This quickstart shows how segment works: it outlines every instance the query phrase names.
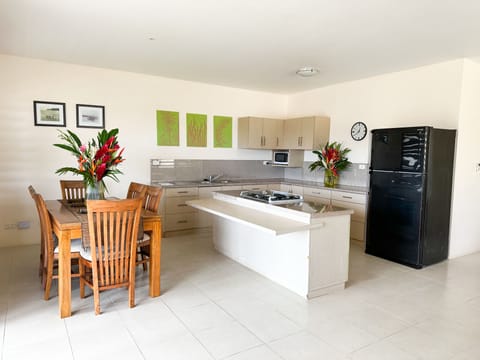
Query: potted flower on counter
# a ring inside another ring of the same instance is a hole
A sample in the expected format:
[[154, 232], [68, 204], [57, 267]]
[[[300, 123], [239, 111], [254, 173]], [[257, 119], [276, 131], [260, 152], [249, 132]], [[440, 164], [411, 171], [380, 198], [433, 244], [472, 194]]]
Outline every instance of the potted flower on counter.
[[342, 148], [342, 144], [335, 142], [329, 143], [328, 141], [325, 146], [320, 150], [311, 151], [318, 156], [319, 160], [315, 161], [309, 166], [309, 170], [313, 171], [318, 168], [324, 168], [324, 185], [327, 187], [334, 187], [337, 185], [339, 176], [339, 171], [343, 170], [351, 164], [346, 156], [346, 154], [351, 150], [347, 148]]
[[65, 141], [65, 144], [52, 144], [55, 146], [70, 152], [76, 157], [78, 166], [76, 167], [63, 167], [57, 170], [56, 173], [62, 175], [70, 172], [74, 174], [83, 176], [86, 189], [86, 195], [87, 199], [104, 199], [105, 186], [104, 179], [108, 177], [118, 182], [117, 174], [123, 174], [117, 167], [124, 159], [122, 155], [124, 148], [121, 150], [117, 140], [118, 129], [113, 129], [109, 131], [104, 129], [98, 133], [97, 137], [84, 144], [75, 133], [67, 129], [66, 132], [59, 131], [60, 133], [59, 138]]

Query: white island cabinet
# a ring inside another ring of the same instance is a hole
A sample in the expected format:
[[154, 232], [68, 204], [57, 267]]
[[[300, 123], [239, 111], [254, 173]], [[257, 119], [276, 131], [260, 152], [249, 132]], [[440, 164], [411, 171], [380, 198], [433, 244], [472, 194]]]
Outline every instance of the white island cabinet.
[[188, 205], [215, 215], [213, 226], [214, 247], [221, 253], [254, 270], [305, 298], [312, 298], [339, 289], [343, 289], [348, 278], [350, 216], [354, 211], [312, 201], [306, 201], [297, 204], [273, 205], [246, 199], [239, 197], [240, 191], [223, 191], [213, 193], [213, 198], [187, 201]]

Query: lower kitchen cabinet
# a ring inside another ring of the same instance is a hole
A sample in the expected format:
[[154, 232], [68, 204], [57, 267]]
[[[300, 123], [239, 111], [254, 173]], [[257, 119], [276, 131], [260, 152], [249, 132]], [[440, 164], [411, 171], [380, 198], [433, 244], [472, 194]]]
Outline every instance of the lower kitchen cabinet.
[[182, 230], [194, 228], [198, 226], [198, 220], [197, 218], [198, 214], [197, 210], [187, 205], [185, 202], [189, 200], [198, 199], [198, 189], [197, 187], [190, 188], [167, 188], [165, 191], [165, 199], [163, 211], [163, 232]]
[[162, 211], [164, 217], [163, 228], [164, 232], [209, 227], [212, 225], [212, 216], [202, 211], [197, 212], [197, 210], [187, 205], [185, 201], [201, 198], [211, 198], [214, 191], [239, 190], [273, 190], [284, 191], [302, 195], [306, 200], [310, 200], [354, 210], [354, 212], [351, 216], [350, 229], [350, 237], [355, 240], [364, 241], [367, 194], [352, 193], [334, 189], [317, 188], [286, 183], [273, 183], [271, 184], [228, 185], [209, 187], [173, 188], [167, 188], [165, 192], [165, 198]]
[[351, 226], [350, 230], [351, 234], [351, 238], [362, 241], [364, 241], [365, 229], [366, 198], [366, 194], [359, 194], [333, 190], [332, 193], [332, 205], [347, 208], [354, 210], [354, 212], [351, 216]]
[[351, 216], [350, 229], [350, 237], [355, 240], [364, 241], [365, 235], [365, 229], [366, 205], [367, 199], [366, 194], [352, 193], [332, 189], [316, 188], [304, 187], [304, 198], [322, 202], [323, 203], [350, 209], [354, 210], [354, 212]]
[[326, 204], [330, 204], [331, 200], [331, 190], [327, 189], [319, 188], [304, 187], [303, 190], [303, 194], [304, 198], [308, 200], [309, 199], [313, 201], [317, 201]]

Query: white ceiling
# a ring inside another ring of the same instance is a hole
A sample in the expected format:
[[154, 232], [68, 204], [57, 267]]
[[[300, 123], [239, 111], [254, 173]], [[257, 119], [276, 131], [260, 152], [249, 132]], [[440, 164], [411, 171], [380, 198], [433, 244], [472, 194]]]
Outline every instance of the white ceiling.
[[[475, 58], [480, 56], [480, 0], [169, 0], [0, 0], [0, 53], [47, 59], [243, 88], [282, 93], [293, 93], [326, 85], [458, 58]], [[320, 72], [315, 78], [301, 78], [295, 75], [295, 70], [303, 66], [319, 67]]]

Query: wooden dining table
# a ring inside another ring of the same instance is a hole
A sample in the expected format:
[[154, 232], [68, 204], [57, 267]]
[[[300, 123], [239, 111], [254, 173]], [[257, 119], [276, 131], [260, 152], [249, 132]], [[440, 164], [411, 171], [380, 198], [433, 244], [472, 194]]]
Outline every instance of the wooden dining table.
[[[75, 212], [79, 210], [66, 205], [60, 200], [47, 200], [46, 205], [51, 219], [53, 230], [58, 239], [59, 254], [58, 255], [58, 292], [60, 317], [63, 318], [71, 316], [71, 254], [70, 250], [71, 244], [71, 239], [82, 238], [81, 222], [80, 218]], [[160, 269], [161, 257], [161, 216], [154, 212], [142, 209], [143, 230], [151, 232], [149, 266], [149, 296], [156, 297], [160, 295], [160, 277], [161, 273]]]

